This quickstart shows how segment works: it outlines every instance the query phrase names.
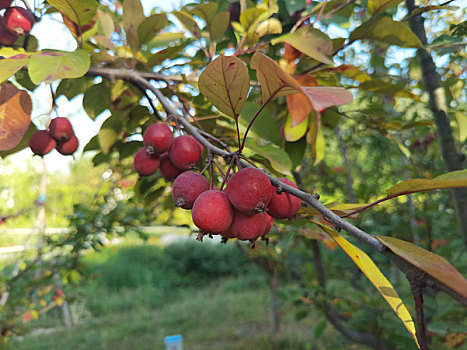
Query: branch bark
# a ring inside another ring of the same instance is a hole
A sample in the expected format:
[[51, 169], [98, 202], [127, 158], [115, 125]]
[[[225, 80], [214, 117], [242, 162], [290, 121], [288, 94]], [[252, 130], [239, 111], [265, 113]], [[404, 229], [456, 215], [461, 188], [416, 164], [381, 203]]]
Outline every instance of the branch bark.
[[[422, 74], [425, 88], [429, 95], [429, 105], [433, 115], [436, 126], [442, 155], [448, 171], [454, 171], [463, 169], [463, 163], [466, 157], [458, 152], [455, 143], [447, 112], [445, 93], [440, 83], [440, 77], [436, 70], [436, 66], [430, 53], [423, 48], [418, 48], [417, 53], [418, 59], [422, 70]], [[451, 189], [453, 196], [455, 208], [460, 230], [463, 236], [465, 246], [467, 247], [467, 188]], [[409, 18], [409, 23], [412, 30], [417, 36], [423, 45], [427, 45], [427, 39], [424, 24], [424, 20], [422, 16], [413, 16]], [[406, 0], [406, 5], [410, 16], [413, 11], [418, 8], [413, 0]]]
[[[367, 244], [371, 247], [387, 257], [405, 274], [415, 274], [421, 277], [421, 282], [423, 286], [430, 286], [446, 293], [461, 303], [467, 306], [467, 298], [436, 279], [429, 275], [395, 254], [381, 243], [376, 237], [369, 234], [354, 226], [331, 211], [318, 200], [316, 195], [302, 191], [286, 184], [266, 173], [274, 186], [280, 186], [284, 192], [289, 193], [305, 202], [318, 211], [330, 222], [334, 224], [337, 229], [343, 229], [358, 240]], [[201, 134], [200, 130], [193, 126], [185, 116], [180, 114], [169, 102], [162, 93], [145, 78], [145, 73], [140, 74], [139, 72], [120, 69], [99, 68], [95, 67], [87, 74], [93, 76], [99, 76], [110, 79], [123, 79], [129, 82], [143, 87], [151, 91], [159, 101], [166, 112], [168, 116], [175, 118], [185, 130], [196, 138], [211, 154], [220, 156], [227, 160], [234, 155], [212, 144]], [[242, 162], [243, 167], [252, 167], [248, 163]]]

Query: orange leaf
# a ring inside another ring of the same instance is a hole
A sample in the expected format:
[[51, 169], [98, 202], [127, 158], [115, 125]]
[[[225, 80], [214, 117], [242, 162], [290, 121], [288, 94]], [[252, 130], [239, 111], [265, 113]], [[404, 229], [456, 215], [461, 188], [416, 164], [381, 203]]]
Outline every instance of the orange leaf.
[[420, 269], [438, 280], [465, 297], [467, 297], [467, 280], [446, 260], [442, 257], [436, 254], [408, 242], [391, 237], [383, 236], [377, 236], [376, 238], [393, 252], [397, 255]]
[[[293, 127], [303, 122], [309, 115], [313, 108], [312, 103], [306, 95], [302, 93], [299, 93], [286, 96], [288, 109], [293, 121], [292, 126]], [[305, 74], [294, 77], [297, 82], [302, 86], [317, 86], [316, 79], [312, 76], [308, 74]]]
[[285, 43], [284, 46], [284, 59], [290, 62], [290, 61], [294, 61], [299, 58], [302, 54], [302, 52], [298, 50], [291, 45], [287, 43]]
[[26, 91], [20, 90], [8, 83], [4, 83], [0, 88], [0, 151], [10, 150], [19, 144], [29, 127], [30, 121], [30, 116], [32, 109], [32, 104], [30, 96]]

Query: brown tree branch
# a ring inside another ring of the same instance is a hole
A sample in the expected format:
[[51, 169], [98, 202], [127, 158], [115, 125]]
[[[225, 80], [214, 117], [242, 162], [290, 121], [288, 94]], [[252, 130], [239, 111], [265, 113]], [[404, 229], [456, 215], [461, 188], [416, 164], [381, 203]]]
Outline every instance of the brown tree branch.
[[[376, 237], [365, 232], [341, 218], [325, 206], [318, 200], [316, 195], [310, 194], [290, 186], [267, 174], [272, 184], [277, 187], [280, 186], [283, 191], [291, 194], [313, 207], [338, 229], [343, 229], [358, 240], [363, 242], [387, 257], [405, 274], [414, 274], [420, 277], [421, 285], [425, 286], [430, 286], [446, 293], [461, 303], [467, 306], [467, 298], [443, 283], [419, 269], [415, 266], [395, 254], [381, 243]], [[140, 85], [154, 93], [169, 116], [174, 118], [209, 151], [213, 154], [221, 156], [225, 159], [231, 159], [234, 155], [210, 143], [184, 116], [179, 114], [175, 108], [171, 105], [165, 96], [144, 77], [146, 73], [140, 74], [139, 72], [120, 69], [113, 69], [92, 67], [94, 68], [88, 72], [88, 75], [95, 76], [99, 76], [110, 79], [123, 79], [131, 83]], [[248, 163], [242, 162], [243, 167], [252, 167]]]

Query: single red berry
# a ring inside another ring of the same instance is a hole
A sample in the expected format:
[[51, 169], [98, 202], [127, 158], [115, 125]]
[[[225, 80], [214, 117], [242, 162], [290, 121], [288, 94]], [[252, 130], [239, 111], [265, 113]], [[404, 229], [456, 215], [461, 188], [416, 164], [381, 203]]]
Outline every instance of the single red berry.
[[225, 190], [232, 205], [239, 211], [247, 215], [251, 215], [265, 210], [271, 198], [271, 183], [267, 175], [260, 170], [253, 168], [245, 168], [234, 174], [228, 182]]
[[59, 289], [55, 289], [54, 291], [54, 295], [60, 297], [64, 297], [65, 295], [63, 291]]
[[192, 218], [195, 225], [204, 233], [218, 234], [227, 230], [230, 226], [234, 217], [234, 210], [228, 199], [226, 194], [224, 192], [217, 190], [209, 190], [200, 194], [194, 203], [192, 211]]
[[234, 219], [231, 226], [232, 231], [236, 238], [240, 240], [244, 240], [253, 241], [255, 240], [264, 234], [268, 219], [267, 214], [263, 213], [257, 213], [253, 215], [246, 215], [240, 212], [236, 211]]
[[204, 152], [204, 147], [194, 136], [190, 135], [187, 135], [194, 139], [195, 141], [198, 144], [200, 151], [201, 156]]
[[177, 177], [174, 182], [172, 189], [172, 197], [176, 206], [185, 209], [191, 209], [195, 201], [199, 195], [205, 191], [209, 190], [209, 181], [205, 177], [200, 174], [193, 172], [184, 172]]
[[54, 138], [56, 141], [61, 142], [69, 140], [74, 136], [74, 132], [72, 126], [70, 122], [67, 118], [61, 117], [56, 118], [52, 119], [49, 125], [49, 132], [50, 136]]
[[18, 38], [18, 35], [13, 34], [9, 31], [7, 29], [4, 23], [4, 19], [1, 15], [0, 18], [0, 43], [4, 45], [10, 45], [14, 43]]
[[63, 155], [71, 155], [77, 151], [79, 144], [79, 142], [76, 136], [74, 134], [69, 140], [61, 142], [57, 142], [57, 144], [56, 148], [59, 153]]
[[142, 176], [149, 176], [155, 173], [159, 167], [160, 163], [160, 159], [158, 158], [149, 157], [146, 153], [146, 149], [143, 147], [137, 151], [134, 157], [134, 169]]
[[12, 33], [18, 35], [27, 35], [31, 30], [35, 22], [34, 15], [30, 11], [26, 9], [21, 7], [14, 6], [6, 9], [4, 14], [5, 24], [6, 28]]
[[[301, 206], [301, 200], [293, 195], [284, 192], [280, 194], [277, 194], [277, 188], [271, 185], [271, 199], [267, 207], [268, 209], [268, 214], [273, 217], [279, 219], [290, 219], [294, 218]], [[286, 178], [279, 178], [280, 181], [297, 189], [297, 187], [292, 181]]]
[[160, 123], [155, 123], [148, 127], [145, 132], [143, 138], [144, 144], [146, 148], [148, 155], [152, 156], [154, 154], [160, 154], [168, 151], [173, 141], [173, 134], [170, 128], [166, 124]]
[[167, 181], [171, 181], [175, 180], [176, 177], [182, 173], [184, 171], [180, 169], [175, 166], [170, 159], [170, 157], [168, 153], [164, 154], [160, 156], [161, 161], [160, 166], [160, 171], [162, 175]]
[[197, 142], [192, 136], [188, 135], [181, 135], [183, 136], [176, 137], [173, 141], [169, 151], [170, 158], [172, 162], [176, 167], [180, 169], [185, 170], [191, 169], [195, 167], [199, 161], [201, 156], [201, 151], [199, 146]]
[[10, 6], [13, 1], [14, 0], [0, 0], [0, 9], [5, 9], [9, 7], [10, 7]]
[[29, 141], [29, 146], [35, 155], [43, 156], [51, 151], [56, 147], [56, 141], [49, 135], [47, 131], [43, 130], [39, 130], [34, 132]]
[[[224, 238], [235, 238], [235, 236], [232, 230], [232, 229], [231, 225], [228, 229], [220, 233], [220, 235]], [[224, 241], [226, 241], [225, 239]]]

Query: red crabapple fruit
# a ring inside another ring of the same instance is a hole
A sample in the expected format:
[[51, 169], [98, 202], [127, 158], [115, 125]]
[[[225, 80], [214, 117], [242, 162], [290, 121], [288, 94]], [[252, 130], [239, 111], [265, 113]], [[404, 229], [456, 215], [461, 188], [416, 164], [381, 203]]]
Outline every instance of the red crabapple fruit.
[[6, 9], [4, 16], [5, 25], [8, 30], [12, 33], [18, 35], [27, 35], [31, 30], [35, 22], [34, 15], [28, 10], [22, 7], [13, 6]]
[[[277, 194], [277, 190], [275, 186], [271, 186], [271, 192], [272, 196], [270, 201], [267, 207], [268, 209], [268, 214], [273, 217], [279, 219], [290, 219], [294, 218], [301, 206], [301, 200], [293, 195], [284, 192], [280, 194]], [[297, 187], [292, 181], [286, 178], [279, 178], [280, 181], [297, 189]]]
[[169, 151], [170, 158], [172, 162], [176, 167], [180, 169], [185, 170], [191, 169], [195, 167], [199, 161], [201, 156], [201, 150], [196, 140], [192, 136], [188, 135], [181, 135], [183, 136], [176, 137], [173, 141]]
[[143, 138], [144, 144], [146, 148], [147, 153], [151, 156], [154, 154], [158, 155], [168, 151], [172, 143], [173, 139], [173, 134], [170, 128], [166, 124], [160, 123], [155, 123], [148, 127], [145, 132]]
[[146, 153], [146, 149], [143, 147], [137, 151], [134, 157], [134, 167], [137, 172], [142, 176], [149, 176], [155, 173], [159, 167], [160, 163], [160, 159], [158, 158], [149, 157]]
[[234, 174], [228, 182], [225, 191], [234, 208], [246, 215], [251, 215], [265, 210], [271, 198], [271, 183], [267, 175], [260, 170], [253, 168], [245, 168]]
[[49, 133], [56, 141], [61, 142], [66, 141], [70, 139], [74, 136], [74, 132], [72, 126], [70, 122], [67, 118], [62, 117], [58, 117], [51, 120], [49, 127]]
[[226, 193], [218, 190], [209, 190], [200, 194], [194, 203], [192, 211], [192, 218], [195, 225], [204, 233], [218, 234], [227, 230], [230, 226], [234, 217], [234, 210], [228, 199]]
[[49, 135], [47, 131], [43, 130], [39, 130], [34, 132], [29, 141], [29, 146], [35, 155], [43, 156], [51, 151], [56, 147], [56, 141]]
[[192, 209], [194, 203], [198, 196], [205, 191], [209, 190], [209, 181], [205, 177], [200, 174], [193, 172], [184, 172], [177, 177], [174, 182], [172, 189], [172, 197], [176, 206], [185, 209]]

